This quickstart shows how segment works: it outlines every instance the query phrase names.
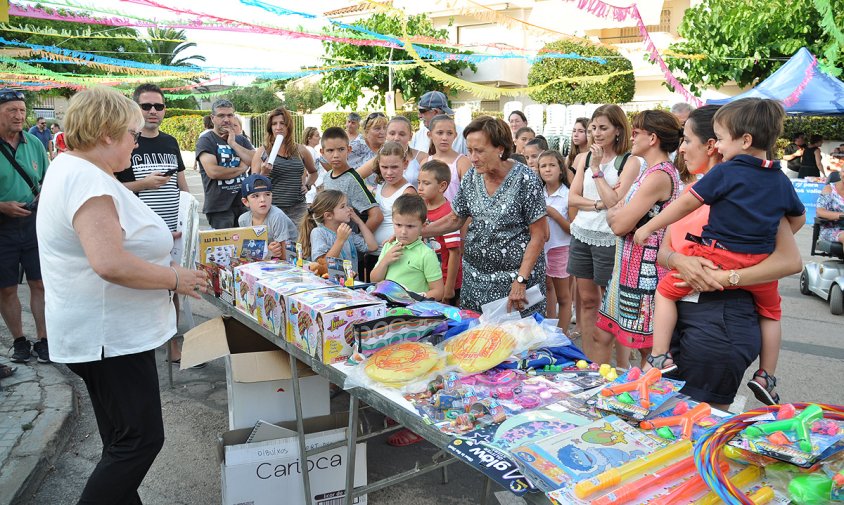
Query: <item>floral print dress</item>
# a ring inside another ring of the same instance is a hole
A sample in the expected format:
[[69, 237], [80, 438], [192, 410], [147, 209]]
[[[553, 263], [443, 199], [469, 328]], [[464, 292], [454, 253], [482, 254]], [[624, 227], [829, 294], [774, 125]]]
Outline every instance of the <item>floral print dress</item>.
[[[844, 198], [832, 185], [830, 193], [822, 193], [817, 200], [817, 207], [833, 212], [844, 213]], [[835, 221], [830, 222], [826, 221], [821, 225], [820, 238], [832, 242], [838, 242], [838, 235], [842, 230]]]
[[[454, 213], [461, 218], [472, 217], [464, 244], [463, 269], [463, 282], [460, 295], [461, 307], [479, 311], [482, 305], [508, 296], [513, 282], [521, 265], [530, 238], [529, 225], [546, 216], [546, 206], [543, 186], [538, 177], [525, 164], [515, 163], [494, 194], [489, 195], [484, 184], [484, 177], [471, 168], [463, 178], [452, 205]], [[545, 296], [545, 259], [543, 250], [538, 258], [527, 281], [527, 288], [538, 285]], [[523, 311], [523, 315], [538, 312], [545, 314], [545, 300]]]

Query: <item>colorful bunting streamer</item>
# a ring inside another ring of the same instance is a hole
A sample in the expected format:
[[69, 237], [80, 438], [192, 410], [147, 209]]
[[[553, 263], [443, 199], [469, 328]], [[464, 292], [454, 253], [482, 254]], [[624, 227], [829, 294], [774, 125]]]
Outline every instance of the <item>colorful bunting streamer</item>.
[[620, 7], [609, 4], [602, 0], [563, 0], [570, 2], [577, 1], [577, 7], [598, 17], [611, 18], [616, 21], [623, 21], [632, 17], [636, 23], [644, 42], [651, 61], [657, 63], [663, 73], [667, 83], [678, 93], [682, 95], [687, 101], [698, 107], [702, 106], [703, 102], [686, 89], [676, 78], [670, 70], [658, 51], [642, 18], [635, 3], [625, 7]]
[[813, 76], [814, 71], [818, 65], [817, 57], [813, 55], [811, 63], [806, 69], [804, 77], [800, 84], [797, 87], [790, 95], [783, 100], [783, 105], [787, 107], [795, 104], [799, 101], [800, 97]]

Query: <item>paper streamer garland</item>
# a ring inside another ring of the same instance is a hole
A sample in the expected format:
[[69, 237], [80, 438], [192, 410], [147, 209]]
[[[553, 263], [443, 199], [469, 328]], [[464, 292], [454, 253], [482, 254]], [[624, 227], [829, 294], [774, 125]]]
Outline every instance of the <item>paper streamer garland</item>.
[[577, 1], [577, 7], [598, 17], [611, 18], [617, 21], [623, 21], [630, 17], [634, 19], [642, 36], [651, 61], [656, 62], [662, 71], [666, 80], [671, 87], [688, 101], [697, 107], [703, 106], [703, 102], [691, 93], [678, 81], [662, 58], [649, 33], [635, 3], [625, 7], [620, 7], [609, 4], [601, 0], [563, 0], [570, 2]]
[[811, 63], [806, 69], [804, 77], [800, 84], [797, 87], [790, 95], [783, 100], [783, 105], [787, 107], [795, 104], [799, 101], [800, 97], [808, 84], [811, 80], [814, 72], [818, 65], [817, 57], [813, 55]]

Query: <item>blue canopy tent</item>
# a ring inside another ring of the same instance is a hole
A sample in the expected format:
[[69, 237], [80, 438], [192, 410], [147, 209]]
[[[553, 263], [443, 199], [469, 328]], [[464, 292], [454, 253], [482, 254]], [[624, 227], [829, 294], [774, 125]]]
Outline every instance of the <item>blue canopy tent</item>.
[[[754, 88], [736, 96], [725, 99], [713, 100], [707, 100], [707, 104], [722, 105], [737, 99], [751, 97], [774, 99], [782, 101], [791, 96], [805, 81], [805, 87], [800, 94], [796, 103], [785, 105], [786, 112], [790, 114], [835, 115], [844, 114], [844, 82], [823, 73], [816, 64], [812, 69], [813, 56], [804, 46], [775, 72]], [[811, 74], [806, 75], [811, 68]]]

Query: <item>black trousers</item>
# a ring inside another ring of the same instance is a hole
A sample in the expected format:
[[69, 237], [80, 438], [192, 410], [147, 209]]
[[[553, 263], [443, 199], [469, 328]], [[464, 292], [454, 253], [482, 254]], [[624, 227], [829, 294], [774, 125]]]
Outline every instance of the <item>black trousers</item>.
[[164, 433], [158, 380], [154, 349], [140, 353], [103, 359], [95, 362], [67, 364], [68, 368], [84, 380], [91, 399], [103, 445], [102, 457], [89, 478], [78, 503], [88, 505], [142, 504], [137, 490], [164, 443]]

